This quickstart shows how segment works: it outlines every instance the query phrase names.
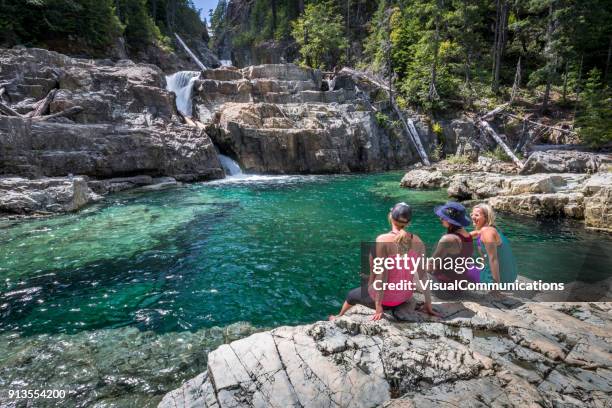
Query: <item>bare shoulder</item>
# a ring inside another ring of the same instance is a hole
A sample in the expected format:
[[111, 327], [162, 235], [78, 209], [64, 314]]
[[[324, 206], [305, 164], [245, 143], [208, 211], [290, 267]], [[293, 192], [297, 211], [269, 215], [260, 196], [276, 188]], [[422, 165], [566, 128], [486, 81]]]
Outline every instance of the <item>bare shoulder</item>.
[[376, 242], [393, 242], [394, 240], [394, 235], [390, 233], [385, 233], [380, 235], [376, 238]]
[[481, 229], [480, 232], [481, 239], [486, 242], [499, 242], [500, 238], [498, 233], [496, 229], [495, 228], [490, 226], [486, 226]]
[[460, 241], [460, 238], [453, 234], [446, 234], [442, 236], [439, 241], [441, 243], [445, 243], [456, 242]]

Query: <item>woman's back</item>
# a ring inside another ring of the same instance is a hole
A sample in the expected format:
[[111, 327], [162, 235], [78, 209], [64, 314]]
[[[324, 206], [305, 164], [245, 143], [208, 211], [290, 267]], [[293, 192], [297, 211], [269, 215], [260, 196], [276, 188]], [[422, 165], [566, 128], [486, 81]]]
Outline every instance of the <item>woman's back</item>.
[[[376, 256], [386, 259], [390, 258], [394, 260], [392, 268], [386, 269], [387, 274], [385, 282], [388, 284], [403, 284], [401, 289], [390, 289], [384, 290], [382, 304], [385, 306], [395, 306], [404, 302], [412, 296], [413, 290], [408, 283], [414, 281], [414, 277], [417, 272], [414, 268], [418, 258], [424, 253], [424, 244], [418, 236], [406, 231], [392, 231], [378, 237], [376, 241]], [[372, 298], [377, 292], [371, 285], [369, 291]], [[382, 280], [382, 274], [375, 277], [375, 280]], [[397, 255], [400, 255], [400, 262], [395, 262], [397, 259]], [[399, 234], [404, 234], [399, 240]]]

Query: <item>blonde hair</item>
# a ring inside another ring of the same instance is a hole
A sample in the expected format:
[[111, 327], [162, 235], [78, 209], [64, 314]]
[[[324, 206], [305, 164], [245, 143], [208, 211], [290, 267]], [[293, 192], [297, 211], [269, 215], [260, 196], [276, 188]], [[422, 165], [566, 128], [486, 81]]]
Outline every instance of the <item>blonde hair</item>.
[[486, 219], [485, 224], [487, 226], [494, 226], [495, 224], [496, 217], [495, 213], [493, 209], [490, 205], [485, 203], [482, 203], [475, 206], [474, 205], [474, 209], [480, 209], [483, 213]]
[[398, 246], [401, 253], [407, 253], [412, 246], [412, 239], [411, 235], [407, 232], [405, 230], [409, 223], [404, 224], [393, 219], [390, 212], [387, 218], [391, 226], [395, 225], [399, 230], [397, 235], [394, 239], [394, 241]]

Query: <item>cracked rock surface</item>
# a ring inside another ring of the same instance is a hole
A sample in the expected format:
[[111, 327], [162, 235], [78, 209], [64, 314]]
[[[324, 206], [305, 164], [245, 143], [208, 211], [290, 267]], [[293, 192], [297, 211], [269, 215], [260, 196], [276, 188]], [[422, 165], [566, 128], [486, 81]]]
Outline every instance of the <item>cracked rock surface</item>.
[[319, 322], [309, 325], [278, 328], [223, 345], [209, 354], [207, 370], [164, 397], [159, 408], [194, 407], [334, 407], [509, 406], [513, 407], [540, 406], [604, 407], [612, 394], [612, 303], [524, 303], [512, 298], [482, 303], [468, 302], [443, 303], [436, 306], [443, 314], [442, 319], [430, 318], [415, 312], [401, 314], [410, 320], [398, 322], [390, 317], [378, 322], [370, 321], [372, 311], [357, 305], [348, 315], [331, 322]]

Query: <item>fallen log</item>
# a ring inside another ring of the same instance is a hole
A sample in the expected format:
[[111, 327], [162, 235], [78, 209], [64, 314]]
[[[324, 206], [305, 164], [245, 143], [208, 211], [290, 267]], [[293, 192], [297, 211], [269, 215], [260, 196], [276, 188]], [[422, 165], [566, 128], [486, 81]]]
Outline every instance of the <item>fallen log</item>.
[[11, 108], [7, 105], [2, 102], [0, 102], [0, 114], [1, 114], [5, 116], [24, 117], [22, 115]]
[[173, 33], [178, 41], [185, 51], [201, 70], [206, 70], [207, 68], [197, 57], [189, 48], [186, 44], [177, 33]]
[[74, 106], [59, 112], [49, 115], [35, 117], [31, 118], [35, 121], [44, 121], [60, 117], [65, 117], [72, 116], [79, 113], [83, 111], [83, 108], [80, 106]]
[[431, 164], [429, 160], [426, 152], [421, 142], [420, 137], [412, 120], [408, 118], [408, 119], [405, 118], [395, 103], [396, 102], [392, 102], [392, 106], [396, 113], [399, 117], [403, 124], [406, 130], [410, 136], [423, 164], [426, 166], [430, 166]]
[[534, 121], [506, 112], [505, 111], [504, 115], [509, 116], [513, 118], [525, 121], [529, 123], [537, 126], [546, 128], [559, 131], [573, 134], [577, 134], [578, 133], [574, 131], [569, 129], [565, 129], [553, 126], [547, 125]]
[[477, 122], [477, 123], [486, 133], [490, 135], [493, 139], [504, 151], [512, 160], [516, 164], [519, 169], [523, 169], [523, 163], [513, 152], [493, 129], [486, 120], [481, 120]]
[[487, 120], [494, 117], [497, 114], [501, 112], [509, 106], [509, 103], [505, 103], [486, 113], [482, 116], [481, 115], [481, 120]]
[[36, 107], [33, 111], [29, 112], [27, 116], [31, 117], [35, 117], [42, 116], [48, 111], [50, 103], [52, 102], [54, 97], [58, 90], [53, 88], [47, 95], [46, 97], [37, 103]]

